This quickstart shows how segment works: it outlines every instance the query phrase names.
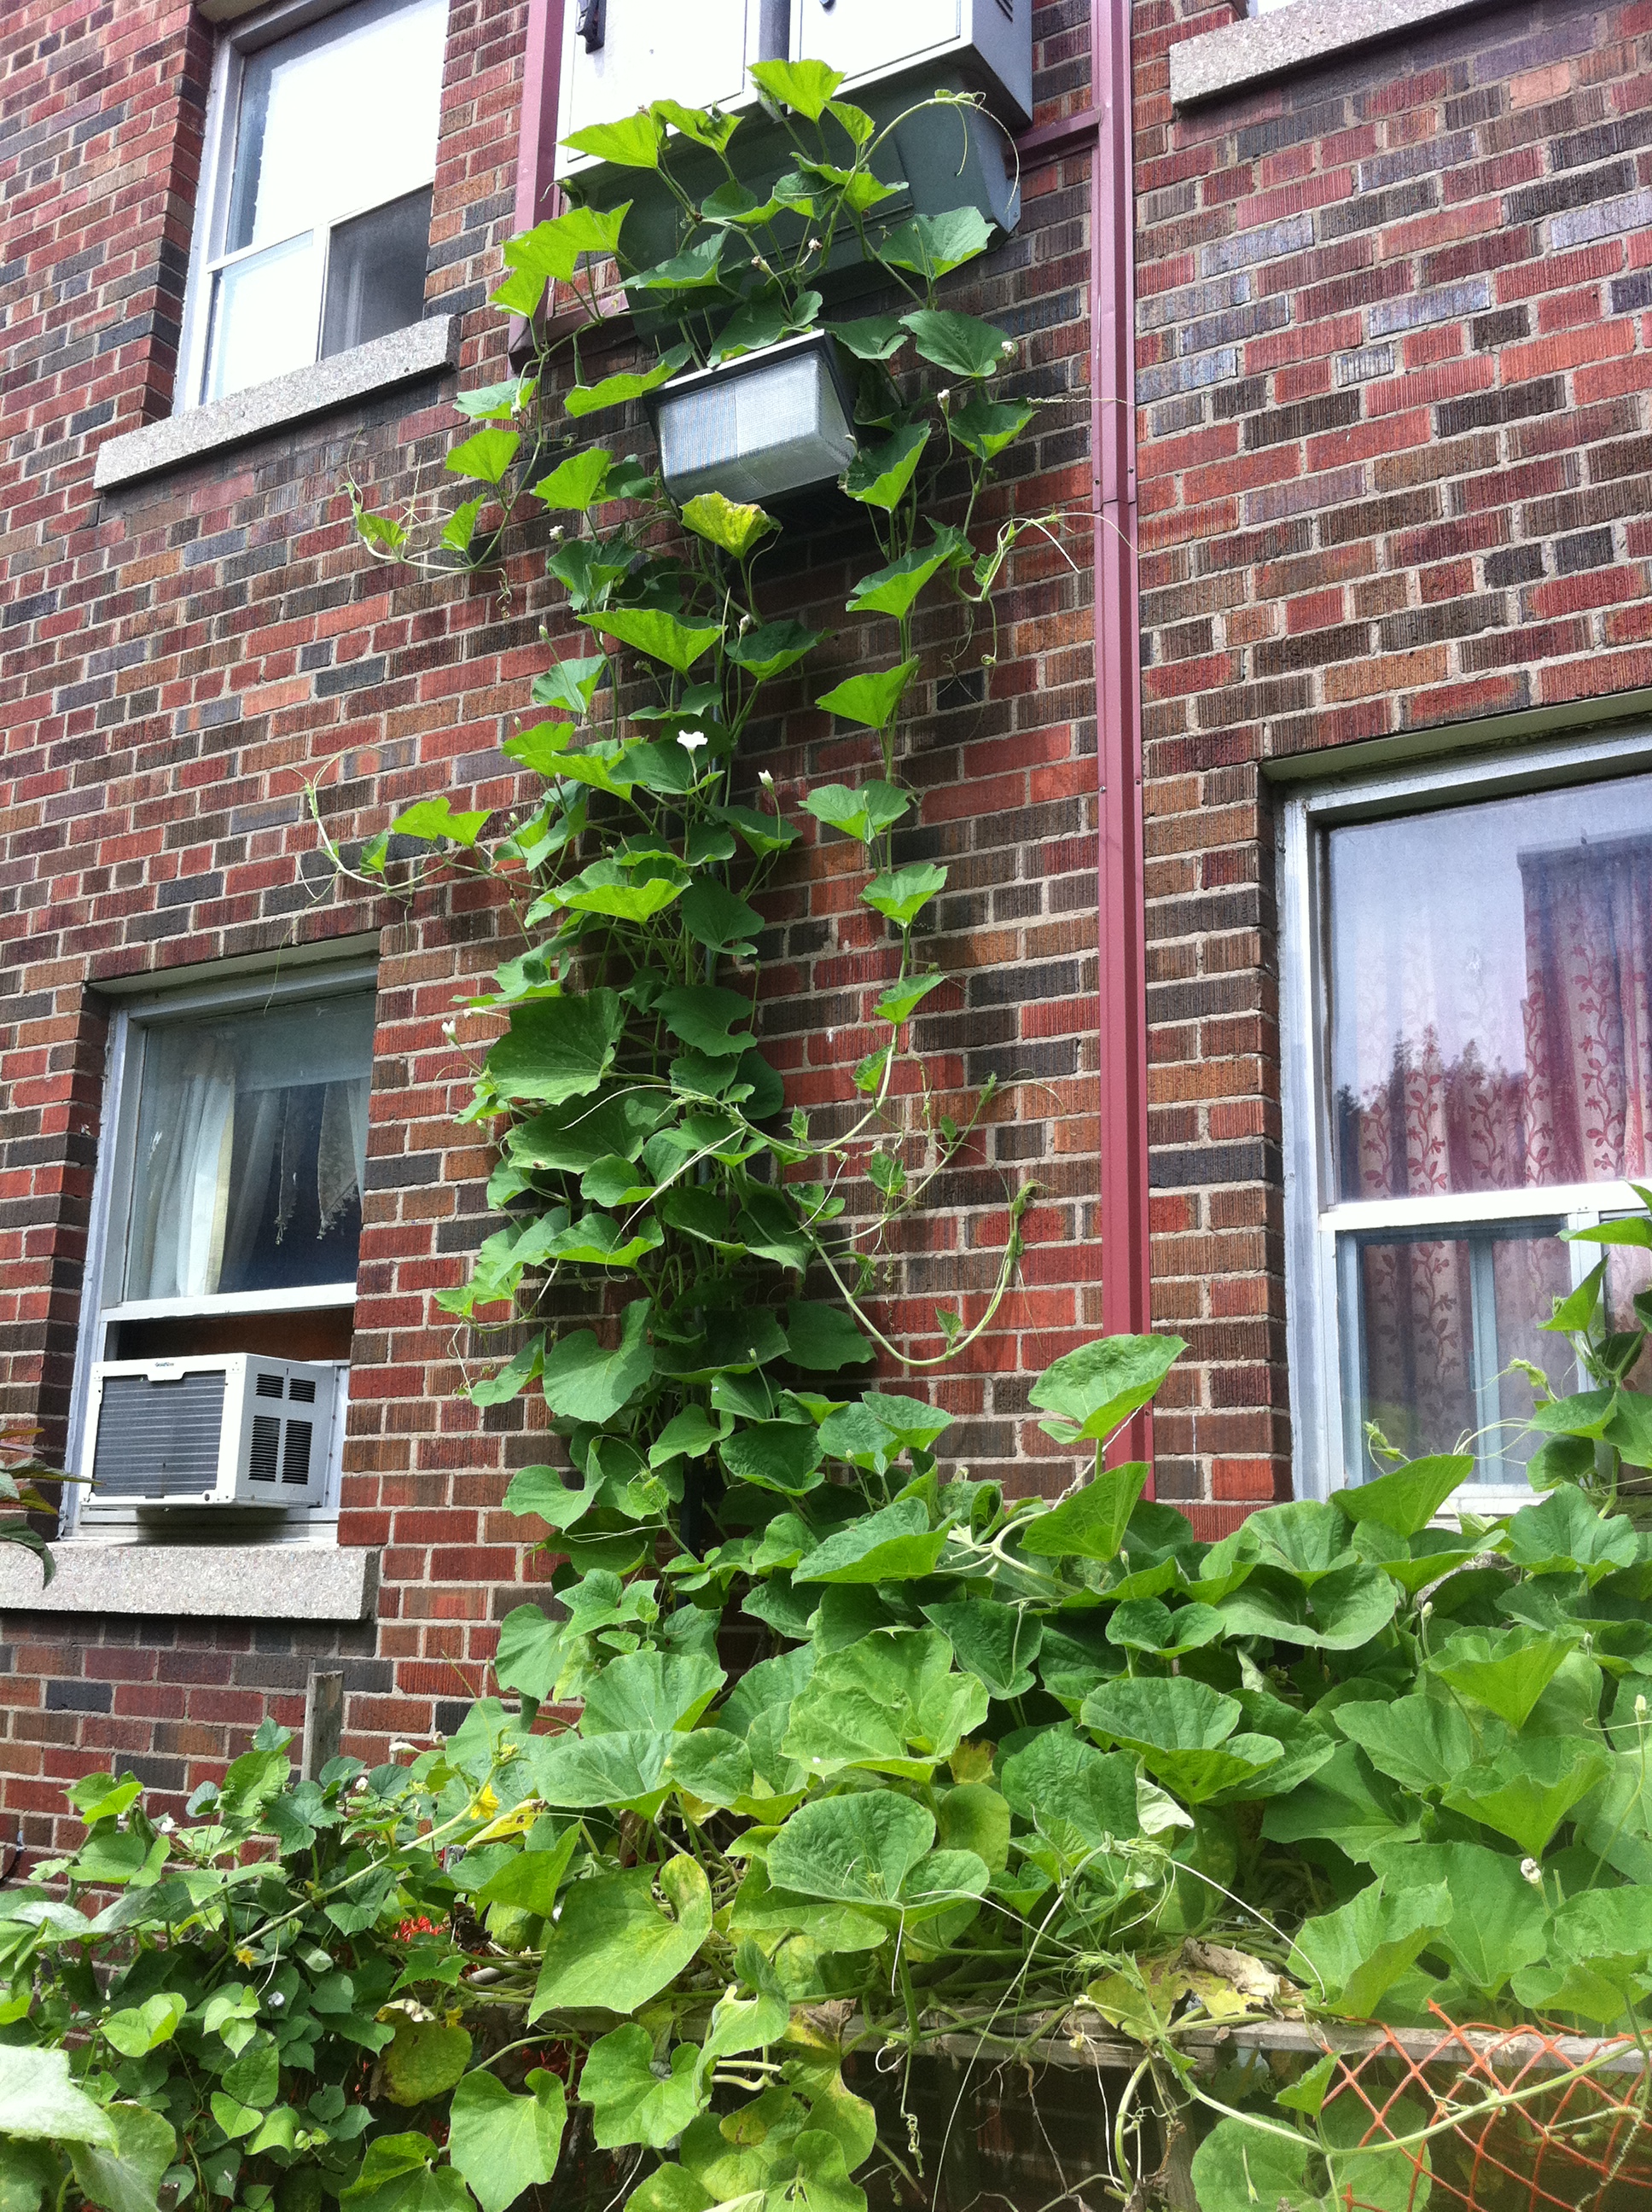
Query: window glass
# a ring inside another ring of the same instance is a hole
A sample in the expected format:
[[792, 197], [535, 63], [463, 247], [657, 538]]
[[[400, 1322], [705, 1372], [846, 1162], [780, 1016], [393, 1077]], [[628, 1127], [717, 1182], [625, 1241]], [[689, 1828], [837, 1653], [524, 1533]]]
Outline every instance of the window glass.
[[448, 0], [363, 0], [247, 56], [241, 65], [231, 155], [233, 168], [224, 234], [209, 259], [206, 362], [198, 396], [208, 401], [420, 321], [422, 311]]
[[1515, 798], [1330, 831], [1331, 1067], [1339, 1194], [1345, 1200], [1418, 1197], [1646, 1178], [1652, 1164], [1652, 776]]
[[430, 178], [436, 142], [447, 0], [366, 0], [248, 57], [242, 81], [227, 252], [281, 240], [323, 222], [395, 198]]
[[372, 994], [354, 994], [274, 1011], [156, 1024], [146, 1038], [138, 1109], [124, 1292], [125, 1301], [177, 1300], [354, 1280], [359, 1245], [374, 1019]]

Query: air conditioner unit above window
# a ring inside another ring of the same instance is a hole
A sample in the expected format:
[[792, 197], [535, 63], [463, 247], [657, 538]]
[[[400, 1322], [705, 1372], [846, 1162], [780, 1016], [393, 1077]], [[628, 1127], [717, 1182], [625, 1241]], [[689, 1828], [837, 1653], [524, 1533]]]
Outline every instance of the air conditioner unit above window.
[[82, 1520], [106, 1518], [137, 1508], [229, 1505], [286, 1509], [319, 1505], [323, 1498], [340, 1370], [332, 1364], [296, 1363], [249, 1354], [99, 1363], [93, 1370], [86, 1466], [90, 1485], [81, 1508]]

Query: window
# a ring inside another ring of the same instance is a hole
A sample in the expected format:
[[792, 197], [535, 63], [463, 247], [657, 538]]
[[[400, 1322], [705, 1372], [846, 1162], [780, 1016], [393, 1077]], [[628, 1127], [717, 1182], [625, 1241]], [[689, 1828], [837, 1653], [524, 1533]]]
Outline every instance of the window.
[[280, 35], [295, 9], [279, 6], [228, 34], [221, 50], [209, 125], [210, 158], [204, 174], [186, 318], [180, 405], [206, 403], [414, 324], [422, 319], [447, 9], [446, 0], [362, 0]]
[[[99, 1160], [76, 1393], [71, 1464], [88, 1473], [93, 1369], [105, 1362], [207, 1361], [237, 1353], [331, 1368], [341, 1383], [349, 1364], [361, 1228], [374, 1014], [374, 968], [361, 962], [330, 970], [249, 978], [158, 994], [118, 1012], [113, 1026], [103, 1149]], [[287, 1510], [283, 1519], [296, 1530], [336, 1517], [343, 1390], [331, 1419], [331, 1462], [322, 1505]], [[173, 1541], [188, 1533], [188, 1509], [179, 1503], [153, 1510], [143, 1525]], [[288, 1533], [264, 1514], [230, 1516], [237, 1534]], [[101, 1499], [86, 1525], [112, 1519]]]
[[[1523, 1488], [1533, 1389], [1515, 1362], [1530, 1361], [1562, 1388], [1576, 1387], [1564, 1342], [1540, 1327], [1600, 1253], [1560, 1242], [1560, 1232], [1636, 1206], [1629, 1184], [1652, 1176], [1652, 773], [1601, 778], [1600, 750], [1525, 764], [1521, 789], [1506, 768], [1482, 767], [1311, 794], [1285, 809], [1282, 884], [1287, 996], [1291, 1368], [1300, 1490], [1329, 1490], [1375, 1474], [1367, 1424], [1409, 1455], [1472, 1448], [1481, 1492]], [[1606, 1281], [1608, 1310], [1625, 1316], [1644, 1280], [1627, 1248], [1613, 1248]]]

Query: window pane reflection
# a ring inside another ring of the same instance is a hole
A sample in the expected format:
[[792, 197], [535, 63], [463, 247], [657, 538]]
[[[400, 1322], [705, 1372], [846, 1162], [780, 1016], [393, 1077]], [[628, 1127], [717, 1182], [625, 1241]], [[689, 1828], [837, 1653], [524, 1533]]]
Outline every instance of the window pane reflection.
[[215, 285], [205, 398], [213, 401], [311, 362], [314, 360], [319, 267], [313, 239], [307, 234], [225, 268], [218, 273]]
[[1332, 1068], [1341, 1198], [1362, 1200], [1643, 1178], [1652, 1170], [1652, 778], [1643, 777], [1334, 830], [1328, 836], [1331, 900]]
[[1558, 1222], [1511, 1234], [1491, 1232], [1448, 1238], [1362, 1238], [1353, 1244], [1344, 1289], [1358, 1310], [1342, 1315], [1344, 1343], [1357, 1346], [1357, 1437], [1350, 1437], [1350, 1459], [1362, 1480], [1384, 1470], [1372, 1461], [1364, 1429], [1375, 1422], [1392, 1446], [1410, 1457], [1470, 1449], [1477, 1454], [1477, 1480], [1518, 1483], [1537, 1439], [1519, 1433], [1534, 1409], [1533, 1386], [1509, 1363], [1524, 1358], [1552, 1376], [1558, 1388], [1571, 1388], [1568, 1346], [1540, 1327], [1571, 1286], [1569, 1249], [1558, 1240]]
[[372, 995], [356, 994], [273, 1012], [158, 1024], [145, 1043], [124, 1296], [128, 1301], [178, 1299], [354, 1280], [357, 1267], [372, 1047]]

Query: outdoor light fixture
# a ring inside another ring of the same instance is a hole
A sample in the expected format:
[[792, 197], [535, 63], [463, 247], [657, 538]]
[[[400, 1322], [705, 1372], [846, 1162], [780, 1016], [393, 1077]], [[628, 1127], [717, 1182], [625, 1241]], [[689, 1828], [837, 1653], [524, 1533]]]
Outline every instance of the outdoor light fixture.
[[853, 393], [833, 338], [818, 331], [671, 380], [650, 401], [667, 491], [680, 506], [700, 493], [718, 491], [736, 502], [760, 502], [830, 482], [843, 474], [856, 454]]

